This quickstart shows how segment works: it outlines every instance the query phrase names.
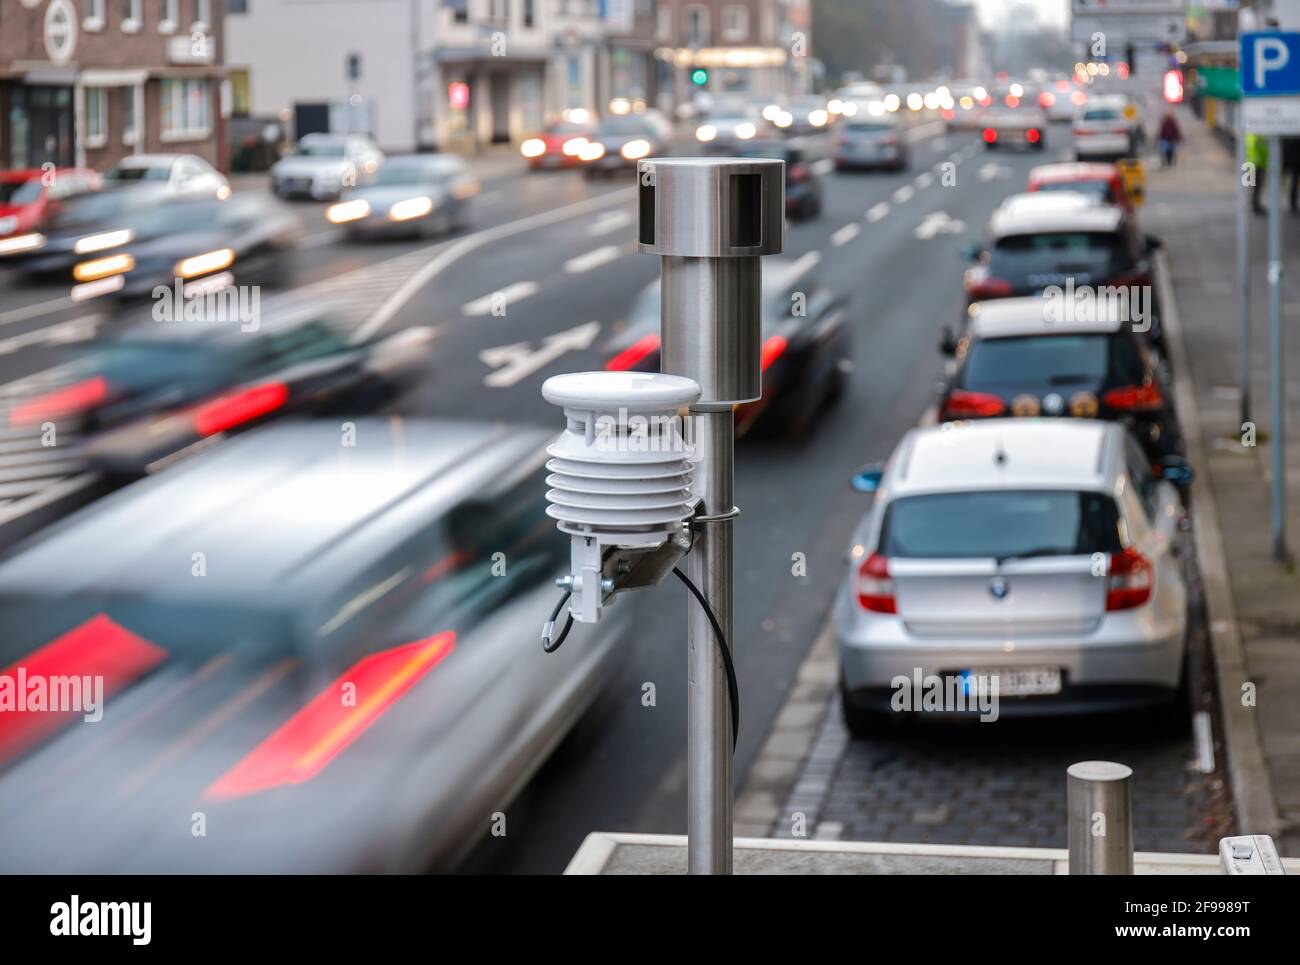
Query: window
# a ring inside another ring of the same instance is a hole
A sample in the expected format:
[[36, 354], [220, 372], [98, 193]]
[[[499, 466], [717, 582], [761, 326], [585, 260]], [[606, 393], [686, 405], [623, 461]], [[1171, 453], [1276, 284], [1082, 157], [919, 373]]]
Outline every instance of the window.
[[695, 6], [687, 9], [686, 40], [688, 46], [698, 47], [707, 43], [709, 39], [709, 30], [708, 9], [700, 6]]
[[103, 88], [91, 87], [84, 90], [85, 100], [85, 142], [87, 147], [102, 147], [106, 141], [106, 93]]
[[143, 0], [121, 0], [122, 12], [121, 30], [125, 33], [134, 33], [139, 32], [141, 26], [142, 12], [141, 8]]
[[445, 0], [446, 7], [452, 11], [452, 17], [454, 22], [459, 23], [468, 23], [468, 0]]
[[227, 0], [225, 8], [227, 14], [240, 13], [248, 13], [248, 0]]
[[204, 79], [164, 79], [161, 83], [161, 135], [163, 140], [182, 140], [206, 137], [210, 133], [208, 80]]
[[722, 37], [727, 40], [744, 40], [748, 34], [748, 12], [745, 7], [737, 5], [729, 5], [723, 8], [722, 25]]
[[164, 33], [171, 33], [175, 31], [179, 20], [179, 0], [159, 0], [159, 32]]
[[135, 145], [137, 140], [135, 101], [136, 87], [121, 87], [119, 95], [123, 106], [122, 137], [122, 143], [129, 146]]
[[535, 26], [535, 0], [523, 0], [523, 26], [526, 28], [531, 28]]
[[210, 0], [194, 0], [194, 21], [191, 25], [191, 30], [206, 30], [210, 23]]
[[87, 30], [99, 30], [103, 28], [105, 15], [104, 0], [85, 0], [84, 8], [85, 12], [83, 23], [83, 28]]

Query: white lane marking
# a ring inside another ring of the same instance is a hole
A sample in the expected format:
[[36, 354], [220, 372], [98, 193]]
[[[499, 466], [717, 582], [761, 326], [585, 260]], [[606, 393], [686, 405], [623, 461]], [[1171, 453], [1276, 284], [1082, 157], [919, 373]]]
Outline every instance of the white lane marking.
[[850, 222], [832, 234], [830, 239], [832, 244], [837, 247], [845, 244], [857, 237], [860, 232], [860, 226], [856, 223]]
[[463, 313], [470, 316], [480, 316], [489, 314], [498, 304], [503, 312], [510, 303], [525, 299], [538, 291], [539, 285], [532, 281], [521, 281], [466, 303], [462, 308]]
[[620, 210], [605, 213], [595, 220], [586, 231], [588, 235], [596, 237], [613, 232], [631, 224], [633, 220], [630, 212]]
[[354, 343], [363, 342], [382, 329], [411, 298], [434, 278], [465, 255], [491, 242], [619, 203], [631, 201], [637, 191], [636, 187], [629, 187], [480, 231], [440, 249], [432, 258], [411, 275], [401, 287], [393, 293], [353, 332], [350, 340]]
[[890, 211], [890, 206], [888, 202], [880, 202], [866, 212], [866, 219], [871, 223], [877, 222], [884, 218]]
[[915, 126], [905, 130], [904, 136], [908, 141], [913, 143], [921, 141], [942, 133], [946, 130], [946, 124], [941, 121], [933, 121]]
[[489, 387], [502, 388], [512, 386], [548, 365], [570, 351], [584, 350], [590, 347], [601, 329], [601, 322], [593, 321], [544, 338], [542, 346], [534, 349], [529, 341], [483, 350], [479, 355], [481, 361], [486, 365], [497, 370], [485, 377], [484, 384]]
[[592, 270], [617, 259], [623, 255], [623, 249], [616, 245], [607, 245], [573, 258], [565, 262], [563, 266], [563, 272], [570, 274], [577, 274]]
[[100, 314], [92, 314], [35, 330], [0, 341], [0, 355], [7, 355], [26, 347], [42, 344], [64, 344], [93, 338], [97, 328], [104, 316]]
[[896, 204], [902, 204], [911, 199], [915, 192], [911, 185], [905, 185], [897, 189], [893, 194], [893, 199]]
[[830, 173], [834, 170], [834, 160], [830, 158], [824, 158], [814, 162], [811, 166], [811, 169], [814, 174], [823, 175]]
[[933, 181], [933, 176], [928, 172], [923, 172], [914, 179], [914, 186], [918, 189], [926, 189]]
[[806, 253], [795, 261], [792, 267], [792, 273], [797, 275], [812, 268], [819, 263], [821, 259], [821, 255], [819, 251], [814, 250]]
[[73, 305], [74, 301], [68, 295], [22, 307], [8, 312], [0, 313], [0, 325], [6, 325], [59, 310]]
[[1205, 774], [1213, 773], [1215, 766], [1215, 757], [1213, 745], [1212, 722], [1209, 714], [1205, 711], [1198, 711], [1193, 718], [1194, 739], [1197, 755], [1197, 768], [1200, 773]]
[[940, 234], [957, 234], [965, 231], [966, 227], [964, 222], [952, 218], [945, 212], [933, 212], [926, 216], [914, 230], [915, 237], [922, 240], [930, 240]]
[[949, 155], [949, 160], [955, 163], [961, 163], [965, 156], [963, 151], [958, 150]]
[[1010, 177], [1012, 171], [1010, 167], [1000, 164], [996, 162], [990, 161], [981, 166], [978, 173], [978, 179], [982, 182], [989, 182], [993, 180], [1004, 179]]

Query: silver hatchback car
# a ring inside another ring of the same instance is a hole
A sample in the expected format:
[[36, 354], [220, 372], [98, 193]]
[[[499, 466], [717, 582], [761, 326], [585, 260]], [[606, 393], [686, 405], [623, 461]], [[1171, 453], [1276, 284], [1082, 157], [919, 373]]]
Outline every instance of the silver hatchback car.
[[[844, 714], [854, 736], [872, 735], [901, 711], [930, 710], [988, 719], [991, 708], [974, 700], [992, 697], [991, 716], [1124, 710], [1153, 705], [1168, 708], [1171, 721], [1185, 720], [1187, 599], [1182, 552], [1184, 509], [1174, 485], [1154, 475], [1139, 446], [1119, 424], [1030, 419], [996, 419], [911, 430], [884, 467], [865, 467], [854, 476], [854, 488], [877, 495], [854, 535], [849, 569], [836, 599], [836, 618]], [[928, 699], [935, 687], [957, 702]]]

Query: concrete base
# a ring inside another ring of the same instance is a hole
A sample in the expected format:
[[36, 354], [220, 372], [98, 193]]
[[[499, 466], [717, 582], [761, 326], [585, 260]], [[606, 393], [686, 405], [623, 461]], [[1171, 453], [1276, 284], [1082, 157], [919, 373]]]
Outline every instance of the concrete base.
[[[1068, 855], [1065, 849], [958, 846], [753, 838], [735, 838], [734, 847], [735, 874], [828, 875], [981, 875], [1068, 874]], [[565, 874], [685, 874], [687, 869], [686, 836], [592, 832], [567, 866]], [[1217, 855], [1138, 853], [1134, 857], [1135, 875], [1220, 874], [1220, 867]], [[1288, 858], [1282, 860], [1288, 874], [1300, 874], [1300, 859]]]

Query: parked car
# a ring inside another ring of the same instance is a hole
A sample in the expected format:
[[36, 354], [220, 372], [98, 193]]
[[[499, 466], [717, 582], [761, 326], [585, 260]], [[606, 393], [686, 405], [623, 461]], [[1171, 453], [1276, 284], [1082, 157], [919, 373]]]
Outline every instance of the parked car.
[[177, 197], [227, 197], [232, 193], [227, 179], [209, 163], [196, 155], [184, 154], [138, 154], [125, 156], [103, 175], [104, 186], [114, 188], [144, 184], [161, 187], [167, 194]]
[[1128, 427], [1158, 471], [1183, 464], [1184, 443], [1164, 365], [1153, 353], [1142, 323], [1127, 317], [1124, 305], [1095, 299], [1073, 301], [1063, 297], [1054, 304], [1040, 295], [976, 303], [970, 307], [968, 327], [960, 337], [947, 330], [940, 349], [956, 360], [955, 370], [940, 394], [938, 409], [941, 422], [1008, 416], [1096, 418], [1117, 421]]
[[1047, 116], [1040, 107], [1033, 106], [1027, 101], [1017, 107], [995, 106], [986, 110], [982, 116], [982, 137], [987, 149], [1018, 147], [1030, 150], [1042, 151], [1046, 147]]
[[281, 203], [251, 194], [237, 194], [222, 200], [214, 198], [173, 200], [124, 211], [119, 227], [80, 239], [84, 257], [71, 268], [78, 298], [109, 294], [122, 298], [149, 298], [158, 286], [171, 287], [176, 279], [196, 287], [202, 284], [219, 287], [230, 284], [285, 285], [292, 273], [292, 255], [303, 233], [299, 222]]
[[101, 185], [101, 177], [91, 169], [57, 168], [49, 171], [38, 169], [0, 170], [0, 253], [6, 250], [5, 242], [9, 240], [8, 251], [30, 250], [27, 246], [36, 243], [34, 239], [14, 242], [15, 235], [20, 238], [36, 232], [59, 207], [62, 202], [78, 195], [98, 190]]
[[[1176, 488], [1151, 470], [1140, 448], [1119, 424], [1105, 422], [997, 419], [954, 428], [938, 426], [908, 431], [885, 466], [866, 466], [854, 476], [854, 487], [877, 496], [853, 534], [850, 563], [835, 604], [843, 714], [851, 734], [863, 738], [902, 718], [896, 696], [928, 677], [956, 687], [947, 694], [996, 696], [996, 717], [1157, 708], [1182, 727], [1189, 719], [1186, 652], [1187, 592], [1182, 554], [1184, 510]], [[969, 706], [948, 706], [941, 700], [934, 717], [975, 716]], [[914, 697], [915, 717], [925, 717], [919, 695]]]
[[479, 193], [480, 185], [464, 159], [452, 154], [418, 154], [387, 159], [371, 183], [346, 193], [344, 199], [327, 209], [327, 219], [333, 223], [344, 225], [349, 238], [407, 235], [436, 236], [467, 226], [471, 199]]
[[663, 116], [653, 110], [640, 113], [611, 115], [603, 119], [581, 147], [578, 157], [586, 174], [591, 175], [635, 170], [639, 161], [647, 157], [666, 154], [671, 137], [671, 126]]
[[795, 138], [786, 141], [776, 140], [764, 140], [755, 142], [743, 149], [742, 156], [777, 159], [785, 162], [785, 202], [787, 219], [797, 221], [819, 217], [822, 210], [823, 189], [822, 178], [818, 171], [818, 161], [822, 160], [825, 152], [817, 147], [814, 141], [804, 138]]
[[590, 121], [577, 122], [561, 120], [547, 126], [536, 136], [525, 139], [521, 145], [521, 155], [528, 160], [530, 168], [534, 170], [576, 166], [580, 163], [578, 155], [586, 140], [595, 131], [595, 124]]
[[320, 200], [337, 200], [346, 189], [361, 185], [377, 172], [385, 156], [368, 136], [356, 134], [311, 133], [301, 137], [290, 154], [273, 164], [270, 173], [272, 192], [282, 198], [305, 197]]
[[1137, 155], [1143, 142], [1140, 109], [1124, 96], [1104, 95], [1090, 97], [1086, 106], [1075, 119], [1072, 131], [1072, 143], [1077, 160], [1114, 160]]
[[[0, 866], [6, 872], [413, 872], [450, 869], [480, 840], [601, 689], [616, 652], [621, 616], [611, 610], [597, 627], [579, 627], [558, 653], [543, 654], [537, 631], [557, 598], [554, 579], [568, 569], [568, 540], [544, 521], [547, 430], [463, 422], [359, 419], [349, 447], [337, 422], [284, 423], [249, 435], [92, 504], [0, 564], [1, 664], [103, 676], [111, 711], [95, 726], [72, 726], [74, 715], [23, 713], [0, 737], [0, 807], [7, 831]], [[201, 810], [212, 838], [192, 838], [189, 817]]]
[[287, 416], [341, 411], [370, 412], [408, 388], [429, 367], [431, 332], [413, 327], [367, 343], [351, 344], [326, 307], [314, 302], [272, 301], [245, 317], [236, 302], [201, 318], [183, 318], [184, 306], [172, 303], [170, 312], [151, 311], [152, 317], [90, 347], [67, 367], [67, 382], [9, 408], [11, 427], [38, 426], [48, 421], [84, 440], [78, 453], [117, 480], [135, 479], [262, 422]]
[[1135, 199], [1129, 194], [1118, 168], [1112, 163], [1065, 162], [1037, 166], [1030, 171], [1026, 191], [1031, 193], [1037, 192], [1067, 191], [1090, 195], [1101, 203], [1117, 205], [1132, 214], [1135, 210]]
[[856, 116], [842, 120], [834, 129], [834, 162], [837, 169], [862, 168], [886, 168], [898, 171], [906, 170], [910, 163], [910, 150], [907, 140], [905, 126], [896, 114], [886, 114], [876, 117], [864, 116], [859, 112]]
[[[767, 432], [797, 432], [807, 427], [841, 397], [849, 371], [850, 341], [846, 298], [827, 289], [813, 269], [781, 258], [769, 258], [764, 261], [762, 277], [762, 399], [739, 406], [735, 415], [738, 435], [753, 430]], [[660, 371], [660, 286], [657, 281], [645, 288], [630, 310], [624, 330], [604, 346], [609, 357], [604, 368], [614, 371]]]

